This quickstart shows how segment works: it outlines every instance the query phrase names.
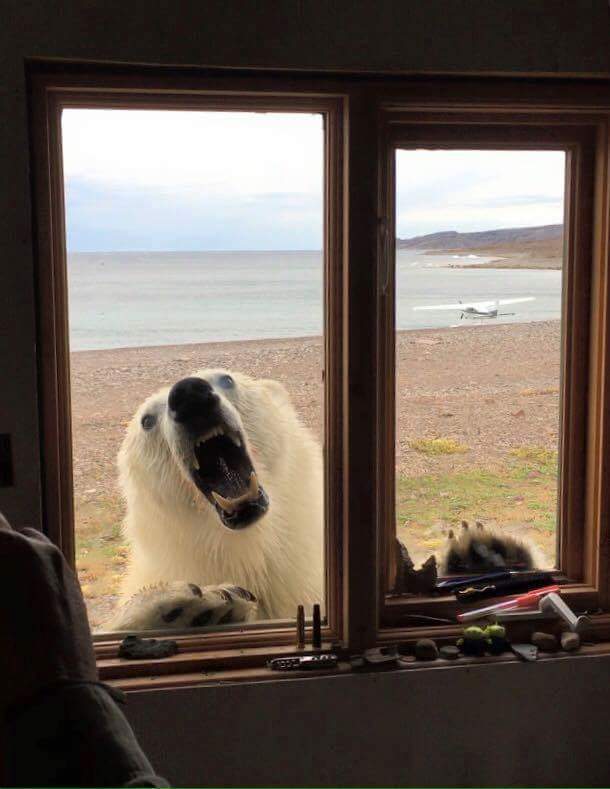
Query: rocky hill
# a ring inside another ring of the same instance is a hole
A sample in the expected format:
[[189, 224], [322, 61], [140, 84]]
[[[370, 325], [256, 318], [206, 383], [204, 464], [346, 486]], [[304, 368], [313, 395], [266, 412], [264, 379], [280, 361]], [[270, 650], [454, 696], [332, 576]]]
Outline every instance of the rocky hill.
[[455, 231], [444, 231], [406, 239], [397, 239], [397, 249], [427, 250], [429, 254], [439, 253], [467, 254], [474, 253], [484, 256], [498, 256], [491, 263], [475, 264], [480, 266], [507, 267], [560, 268], [562, 260], [563, 236], [563, 226], [559, 224], [533, 227], [509, 228], [463, 233]]

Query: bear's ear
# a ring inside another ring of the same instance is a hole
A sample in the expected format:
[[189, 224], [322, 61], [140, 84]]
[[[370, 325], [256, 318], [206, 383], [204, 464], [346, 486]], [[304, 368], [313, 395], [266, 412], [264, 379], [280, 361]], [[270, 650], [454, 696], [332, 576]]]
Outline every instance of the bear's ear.
[[271, 379], [261, 379], [259, 382], [274, 400], [280, 403], [290, 402], [290, 397], [286, 388], [278, 381]]

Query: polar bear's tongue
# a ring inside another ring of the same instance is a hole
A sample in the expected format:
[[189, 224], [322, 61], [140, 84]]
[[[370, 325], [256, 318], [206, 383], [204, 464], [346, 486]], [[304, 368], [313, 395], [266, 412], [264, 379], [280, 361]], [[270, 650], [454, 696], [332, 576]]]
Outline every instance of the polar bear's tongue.
[[259, 482], [251, 460], [242, 440], [236, 441], [220, 432], [207, 440], [196, 442], [194, 450], [197, 464], [192, 471], [193, 481], [214, 507], [223, 525], [231, 529], [241, 529], [255, 522], [266, 513], [269, 504], [268, 497]]
[[231, 515], [243, 505], [251, 501], [258, 499], [259, 491], [259, 486], [256, 473], [252, 470], [247, 490], [243, 495], [230, 499], [224, 497], [216, 491], [212, 491], [212, 496], [214, 500], [221, 508], [227, 514]]

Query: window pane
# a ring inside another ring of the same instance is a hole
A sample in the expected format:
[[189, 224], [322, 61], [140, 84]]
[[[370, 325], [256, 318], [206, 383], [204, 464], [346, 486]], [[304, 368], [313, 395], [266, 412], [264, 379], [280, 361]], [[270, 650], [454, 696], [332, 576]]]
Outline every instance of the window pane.
[[[321, 114], [69, 109], [62, 116], [67, 229], [77, 567], [94, 629], [212, 625], [261, 618], [294, 618], [298, 603], [322, 602], [323, 590], [323, 320], [324, 134]], [[206, 591], [209, 585], [233, 585], [230, 589]], [[123, 602], [136, 592], [136, 601], [125, 610]]]
[[557, 527], [564, 187], [565, 155], [561, 151], [418, 150], [397, 151], [396, 356], [397, 371], [396, 530], [416, 565], [435, 554], [442, 573], [465, 573], [500, 566], [553, 568], [556, 564]]

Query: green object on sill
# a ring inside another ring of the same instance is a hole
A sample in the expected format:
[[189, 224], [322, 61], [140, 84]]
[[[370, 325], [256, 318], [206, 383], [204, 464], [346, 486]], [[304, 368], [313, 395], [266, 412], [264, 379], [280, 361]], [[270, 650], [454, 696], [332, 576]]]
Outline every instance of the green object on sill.
[[497, 656], [510, 648], [510, 646], [506, 638], [506, 630], [502, 625], [496, 624], [491, 624], [484, 628], [477, 626], [470, 626], [464, 629], [463, 637], [457, 641], [457, 645], [460, 646], [464, 654], [474, 656], [482, 656], [487, 652]]

